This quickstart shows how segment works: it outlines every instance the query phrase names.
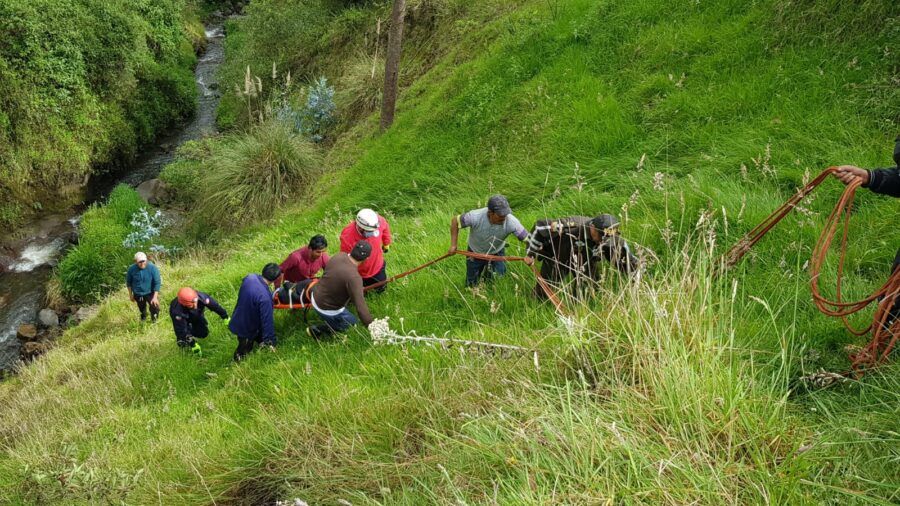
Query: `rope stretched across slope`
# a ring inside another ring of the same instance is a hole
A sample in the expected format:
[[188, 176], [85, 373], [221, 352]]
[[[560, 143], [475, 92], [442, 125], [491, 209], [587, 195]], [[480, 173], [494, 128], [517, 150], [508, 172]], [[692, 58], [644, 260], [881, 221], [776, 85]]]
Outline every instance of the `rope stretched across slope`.
[[[368, 286], [363, 289], [367, 291], [379, 288], [387, 284], [417, 272], [455, 255], [460, 255], [485, 261], [502, 261], [530, 263], [530, 267], [538, 283], [558, 312], [563, 315], [567, 314], [565, 307], [552, 288], [540, 274], [539, 270], [528, 257], [488, 255], [458, 250], [452, 253], [449, 252], [441, 256], [407, 271], [392, 276], [383, 281]], [[287, 302], [276, 300], [275, 309], [308, 309], [309, 304]]]

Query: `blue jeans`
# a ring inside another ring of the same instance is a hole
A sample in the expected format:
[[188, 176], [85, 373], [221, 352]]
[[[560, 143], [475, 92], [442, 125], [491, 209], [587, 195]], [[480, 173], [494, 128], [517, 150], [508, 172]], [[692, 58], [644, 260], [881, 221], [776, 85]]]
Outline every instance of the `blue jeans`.
[[317, 311], [316, 312], [326, 325], [335, 332], [342, 332], [354, 325], [358, 323], [357, 317], [350, 312], [347, 308], [344, 308], [342, 312], [335, 316], [329, 316]]
[[[466, 262], [466, 286], [469, 287], [476, 285], [482, 276], [488, 279], [492, 278], [494, 275], [498, 276], [503, 276], [506, 272], [506, 262], [502, 261], [488, 261], [467, 257]], [[502, 249], [495, 254], [497, 256], [505, 256], [505, 249]]]

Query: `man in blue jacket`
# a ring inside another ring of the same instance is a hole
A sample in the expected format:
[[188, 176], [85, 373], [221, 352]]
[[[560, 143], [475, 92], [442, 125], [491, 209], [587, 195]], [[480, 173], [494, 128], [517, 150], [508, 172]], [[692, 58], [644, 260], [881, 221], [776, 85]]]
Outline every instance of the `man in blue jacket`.
[[257, 343], [267, 346], [273, 351], [277, 342], [274, 325], [274, 311], [272, 294], [269, 285], [274, 283], [282, 274], [279, 265], [270, 262], [263, 268], [262, 275], [254, 274], [248, 274], [243, 280], [239, 290], [238, 299], [229, 324], [229, 330], [238, 337], [238, 346], [234, 354], [234, 360], [239, 361], [254, 348]]
[[134, 264], [129, 267], [126, 276], [126, 285], [128, 289], [130, 300], [137, 304], [142, 322], [146, 320], [148, 305], [152, 323], [156, 323], [160, 311], [159, 294], [161, 287], [161, 277], [158, 269], [153, 263], [149, 262], [144, 252], [137, 252], [134, 257]]

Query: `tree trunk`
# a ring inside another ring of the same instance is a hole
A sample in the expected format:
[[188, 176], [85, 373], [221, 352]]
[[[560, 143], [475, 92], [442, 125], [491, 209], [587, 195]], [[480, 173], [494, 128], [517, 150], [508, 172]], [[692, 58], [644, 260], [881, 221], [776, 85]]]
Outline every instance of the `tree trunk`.
[[385, 76], [380, 127], [382, 132], [388, 129], [393, 123], [398, 90], [399, 67], [402, 49], [403, 26], [405, 15], [405, 0], [394, 0], [391, 16], [390, 28], [385, 66]]

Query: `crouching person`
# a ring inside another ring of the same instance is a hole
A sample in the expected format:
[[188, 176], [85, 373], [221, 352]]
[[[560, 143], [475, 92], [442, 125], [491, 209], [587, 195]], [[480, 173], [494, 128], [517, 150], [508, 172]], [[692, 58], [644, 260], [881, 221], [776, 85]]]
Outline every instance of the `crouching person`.
[[[527, 255], [541, 262], [540, 274], [547, 281], [558, 284], [563, 282], [569, 277], [573, 278], [573, 295], [580, 296], [589, 284], [597, 281], [599, 272], [596, 265], [599, 260], [608, 261], [622, 273], [630, 274], [640, 269], [639, 261], [631, 252], [629, 245], [619, 234], [619, 221], [615, 216], [608, 214], [601, 214], [593, 218], [582, 216], [538, 220], [528, 237]], [[548, 297], [538, 283], [533, 291], [535, 297], [542, 299]]]
[[[373, 320], [365, 301], [362, 278], [359, 273], [359, 267], [372, 253], [372, 247], [366, 240], [358, 240], [349, 253], [340, 252], [331, 258], [325, 267], [324, 276], [310, 288], [310, 303], [324, 323], [308, 327], [307, 332], [310, 336], [317, 339], [327, 337], [346, 330], [360, 321], [367, 327]], [[359, 316], [359, 320], [345, 307], [352, 301]]]
[[169, 311], [176, 337], [177, 345], [183, 349], [188, 349], [197, 354], [201, 354], [201, 348], [195, 338], [206, 338], [209, 333], [208, 323], [204, 314], [206, 307], [216, 313], [224, 320], [228, 321], [228, 313], [216, 300], [206, 293], [197, 291], [190, 287], [184, 287], [179, 290], [177, 297], [171, 301]]
[[248, 274], [243, 280], [239, 290], [238, 299], [229, 324], [229, 330], [238, 337], [238, 346], [234, 354], [234, 361], [241, 361], [257, 344], [268, 346], [273, 352], [277, 342], [274, 325], [274, 310], [272, 294], [269, 288], [281, 275], [280, 267], [276, 264], [270, 263], [265, 266], [261, 275], [255, 274]]

